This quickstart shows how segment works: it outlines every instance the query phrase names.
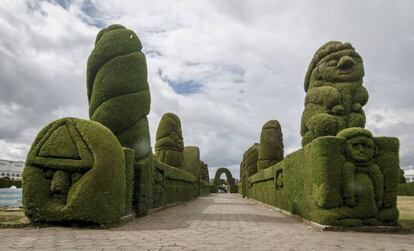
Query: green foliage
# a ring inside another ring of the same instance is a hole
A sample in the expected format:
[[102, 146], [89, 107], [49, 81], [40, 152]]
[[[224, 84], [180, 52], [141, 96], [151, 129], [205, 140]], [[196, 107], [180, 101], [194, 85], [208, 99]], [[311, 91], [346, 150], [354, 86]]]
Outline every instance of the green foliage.
[[183, 153], [184, 147], [183, 138], [180, 119], [176, 114], [170, 113], [165, 113], [162, 117], [159, 124], [156, 135], [155, 155], [159, 161], [165, 164], [178, 168], [182, 168], [183, 162]]
[[124, 155], [125, 159], [125, 175], [126, 179], [125, 200], [125, 211], [124, 215], [128, 215], [132, 213], [133, 204], [134, 182], [134, 150], [129, 148], [123, 148]]
[[331, 41], [322, 46], [315, 54], [309, 66], [305, 79], [305, 90], [307, 93], [305, 100], [305, 109], [302, 115], [301, 127], [302, 145], [308, 144], [317, 137], [330, 135], [334, 136], [340, 131], [346, 128], [353, 127], [364, 127], [365, 123], [365, 115], [362, 108], [367, 102], [368, 96], [366, 89], [362, 86], [364, 73], [363, 63], [361, 57], [349, 43], [343, 43], [336, 41]]
[[7, 177], [2, 177], [4, 178], [0, 178], [0, 188], [10, 188], [12, 186], [16, 186], [16, 188], [21, 188], [22, 186], [22, 182], [19, 180], [12, 180]]
[[210, 180], [209, 175], [208, 165], [202, 161], [200, 161], [201, 169], [201, 171], [200, 176], [201, 180], [205, 181], [209, 183]]
[[283, 145], [283, 137], [281, 128], [280, 123], [276, 120], [271, 120], [266, 122], [263, 127], [261, 132], [257, 166], [258, 170], [262, 170], [283, 160], [283, 154], [284, 156], [283, 150], [284, 146]]
[[63, 118], [51, 123], [41, 130], [30, 149], [23, 174], [23, 202], [25, 209], [25, 213], [33, 222], [60, 222], [69, 221], [92, 222], [104, 225], [115, 224], [119, 222], [125, 210], [125, 160], [122, 148], [115, 136], [107, 128], [96, 122], [72, 118]]
[[199, 178], [201, 173], [201, 169], [200, 152], [198, 147], [194, 146], [186, 146], [183, 153], [184, 155], [183, 166], [183, 170], [187, 171], [193, 175], [198, 179]]
[[153, 171], [154, 159], [152, 153], [143, 159], [137, 160], [135, 158], [134, 169], [134, 197], [133, 204], [137, 215], [144, 215], [149, 212], [147, 211], [152, 208], [153, 198], [153, 180], [154, 175]]
[[[255, 199], [291, 212], [309, 220], [326, 225], [354, 226], [363, 225], [397, 225], [398, 211], [396, 207], [396, 191], [399, 175], [398, 150], [398, 140], [394, 138], [377, 137], [373, 138], [371, 133], [361, 128], [351, 128], [341, 132], [336, 136], [327, 136], [318, 138], [303, 148], [286, 156], [284, 160], [249, 177], [248, 196]], [[373, 148], [369, 142], [374, 142]], [[361, 140], [364, 136], [366, 140]]]
[[166, 165], [154, 159], [153, 204], [154, 208], [162, 207], [173, 203], [186, 201], [199, 195], [198, 186], [198, 179], [188, 172], [177, 168]]
[[87, 88], [89, 104], [89, 113], [91, 120], [98, 121], [107, 127], [115, 134], [122, 146], [134, 149], [136, 162], [146, 158], [151, 153], [149, 129], [146, 116], [150, 110], [150, 96], [149, 87], [147, 81], [147, 69], [145, 55], [141, 52], [142, 46], [140, 40], [134, 32], [120, 25], [112, 25], [107, 28], [100, 31], [96, 38], [95, 47], [88, 59], [87, 68]]
[[397, 192], [399, 196], [414, 196], [414, 182], [409, 182], [411, 183], [404, 183], [398, 184], [398, 188]]
[[247, 171], [247, 176], [250, 176], [257, 172], [257, 163], [258, 159], [259, 145], [258, 143], [255, 143], [244, 153], [243, 158], [243, 163], [246, 173]]
[[218, 192], [218, 188], [220, 184], [220, 176], [224, 173], [226, 176], [228, 186], [230, 194], [231, 193], [236, 193], [238, 192], [238, 188], [235, 182], [235, 180], [232, 176], [231, 172], [226, 168], [220, 168], [218, 169], [217, 169], [213, 183], [213, 184], [211, 187], [211, 191], [212, 193], [216, 193]]
[[401, 183], [406, 183], [406, 180], [404, 174], [404, 170], [402, 169], [400, 169], [400, 183], [403, 184]]

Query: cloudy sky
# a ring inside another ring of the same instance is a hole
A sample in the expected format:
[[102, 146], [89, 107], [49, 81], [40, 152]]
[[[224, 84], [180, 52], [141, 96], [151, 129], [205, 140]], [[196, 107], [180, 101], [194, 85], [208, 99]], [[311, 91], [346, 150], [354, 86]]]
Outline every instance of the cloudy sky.
[[239, 165], [244, 151], [253, 143], [259, 141], [261, 126], [270, 119], [279, 119], [283, 129], [285, 152], [290, 153], [300, 147], [300, 121], [304, 99], [303, 81], [307, 67], [315, 51], [328, 40], [350, 41], [364, 59], [365, 71], [364, 84], [370, 94], [370, 99], [364, 109], [367, 115], [367, 126], [374, 134], [399, 137], [401, 144], [401, 165], [406, 168], [414, 164], [414, 1], [305, 1], [242, 1], [238, 0], [126, 1], [60, 0], [42, 1], [0, 0], [0, 159], [24, 160], [31, 144], [39, 130], [49, 122], [65, 116], [87, 118], [88, 105], [86, 93], [86, 61], [93, 47], [96, 34], [102, 28], [114, 23], [120, 23], [135, 31], [142, 41], [147, 59], [152, 100], [152, 108], [149, 116], [152, 144], [160, 117], [166, 112], [173, 112], [179, 115], [182, 121], [185, 145], [196, 145], [200, 147], [202, 159], [209, 165], [211, 177], [218, 167], [227, 167], [239, 178]]

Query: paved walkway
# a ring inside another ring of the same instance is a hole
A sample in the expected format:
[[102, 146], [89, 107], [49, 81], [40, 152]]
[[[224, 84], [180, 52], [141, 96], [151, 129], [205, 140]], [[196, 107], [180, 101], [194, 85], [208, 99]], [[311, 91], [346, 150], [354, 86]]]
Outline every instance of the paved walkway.
[[290, 217], [285, 216], [270, 208], [242, 198], [235, 194], [216, 194], [206, 197], [202, 197], [190, 202], [156, 212], [145, 217], [139, 218], [121, 227], [106, 230], [53, 227], [38, 229], [34, 228], [14, 229], [0, 229], [0, 250], [13, 250], [13, 248], [27, 250], [75, 250], [79, 249], [88, 250], [250, 250], [334, 250], [338, 249], [355, 250], [414, 250], [414, 234], [392, 234], [341, 232], [320, 232]]

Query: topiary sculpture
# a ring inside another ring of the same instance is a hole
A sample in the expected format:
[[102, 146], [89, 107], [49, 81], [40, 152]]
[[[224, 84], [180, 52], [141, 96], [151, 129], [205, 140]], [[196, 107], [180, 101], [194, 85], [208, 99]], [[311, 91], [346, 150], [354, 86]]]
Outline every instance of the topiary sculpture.
[[182, 169], [183, 159], [183, 154], [184, 146], [182, 133], [181, 124], [180, 120], [178, 116], [172, 113], [167, 113], [162, 116], [159, 124], [156, 135], [155, 154], [156, 158], [161, 162], [168, 165], [178, 168]]
[[201, 171], [200, 152], [198, 147], [196, 146], [186, 146], [187, 147], [184, 147], [183, 157], [184, 155], [183, 162], [183, 170], [187, 171], [193, 175], [198, 179], [200, 175]]
[[260, 144], [259, 149], [257, 166], [258, 170], [262, 170], [283, 160], [283, 137], [281, 128], [280, 123], [276, 120], [270, 120], [264, 124], [261, 134], [260, 139]]
[[98, 121], [110, 129], [118, 139], [122, 146], [133, 149], [135, 158], [134, 169], [135, 183], [134, 204], [139, 214], [145, 214], [152, 203], [152, 155], [150, 143], [150, 137], [147, 116], [150, 110], [150, 93], [147, 78], [147, 69], [145, 55], [141, 52], [142, 46], [140, 40], [134, 32], [121, 25], [115, 24], [101, 30], [96, 37], [95, 47], [88, 59], [87, 68], [87, 94], [89, 102], [89, 113], [91, 120]]
[[143, 159], [151, 153], [150, 140], [147, 117], [150, 110], [150, 93], [147, 78], [147, 69], [145, 55], [141, 52], [142, 46], [140, 40], [134, 32], [120, 25], [113, 25], [101, 30], [96, 37], [95, 47], [88, 59], [87, 68], [87, 92], [89, 103], [89, 113], [91, 120], [98, 121], [107, 127], [115, 134], [122, 146], [135, 149], [135, 159]]
[[[378, 154], [378, 150], [373, 139], [371, 132], [362, 128], [347, 128], [338, 133], [337, 137], [342, 137], [346, 139], [345, 146], [345, 153], [347, 160], [342, 167], [342, 188], [345, 205], [352, 207], [357, 206], [357, 202], [356, 197], [359, 197], [359, 204], [366, 203], [365, 208], [370, 208], [374, 211], [380, 210], [382, 208], [384, 192], [384, 178], [380, 168], [374, 161], [374, 157]], [[373, 195], [369, 192], [365, 192], [365, 200], [363, 199], [362, 192], [360, 192], [359, 196], [355, 193], [362, 189], [368, 189], [367, 181], [362, 180], [368, 176], [372, 183]], [[360, 185], [362, 184], [367, 184], [364, 186]], [[377, 208], [375, 210], [375, 204]]]
[[209, 182], [210, 178], [209, 180], [209, 174], [208, 165], [202, 161], [200, 161], [201, 163], [201, 179], [205, 181]]
[[258, 171], [257, 166], [258, 159], [259, 145], [258, 143], [255, 143], [244, 153], [243, 158], [243, 162], [244, 168], [247, 174], [247, 176], [251, 176], [252, 175]]
[[364, 71], [362, 59], [350, 43], [344, 43], [336, 41], [332, 41], [325, 44], [317, 50], [309, 66], [305, 79], [305, 91], [307, 92], [305, 100], [305, 109], [302, 115], [301, 127], [302, 143], [303, 147], [317, 137], [331, 135], [333, 136], [343, 129], [351, 127], [365, 127], [365, 115], [362, 107], [367, 103], [368, 97], [367, 90], [362, 86], [363, 82]]
[[25, 209], [25, 213], [33, 222], [62, 222], [67, 221], [92, 222], [104, 225], [118, 223], [124, 214], [125, 206], [125, 161], [123, 149], [112, 132], [102, 125], [96, 122], [73, 118], [64, 118], [52, 122], [39, 132], [29, 152], [23, 174], [23, 202]]

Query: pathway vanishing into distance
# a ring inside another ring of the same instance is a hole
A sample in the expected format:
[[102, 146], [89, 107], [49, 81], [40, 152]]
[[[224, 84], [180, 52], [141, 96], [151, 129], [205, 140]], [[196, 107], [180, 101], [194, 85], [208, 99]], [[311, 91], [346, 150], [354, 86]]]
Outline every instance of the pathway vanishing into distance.
[[0, 229], [0, 250], [75, 250], [79, 249], [98, 250], [333, 250], [337, 249], [366, 250], [414, 250], [414, 234], [396, 234], [341, 232], [320, 232], [307, 225], [293, 218], [285, 216], [271, 208], [246, 199], [241, 198], [238, 194], [213, 194], [207, 197], [201, 197], [189, 202], [153, 213], [147, 216], [139, 218], [121, 227], [109, 229], [94, 229], [55, 227], [42, 228]]

